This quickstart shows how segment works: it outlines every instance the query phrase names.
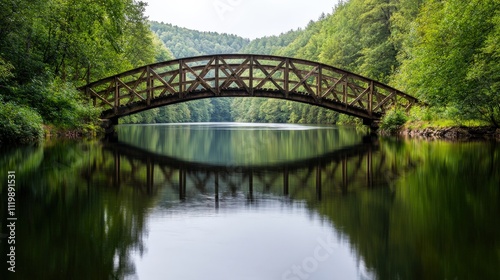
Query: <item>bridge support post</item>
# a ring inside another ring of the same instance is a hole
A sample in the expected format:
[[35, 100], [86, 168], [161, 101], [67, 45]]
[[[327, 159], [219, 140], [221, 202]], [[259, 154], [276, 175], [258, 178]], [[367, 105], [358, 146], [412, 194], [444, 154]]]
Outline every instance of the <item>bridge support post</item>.
[[104, 130], [105, 136], [104, 134], [104, 139], [112, 142], [117, 141], [118, 137], [116, 131], [116, 125], [118, 125], [118, 118], [113, 118], [111, 119], [102, 119], [101, 122], [101, 126]]
[[369, 127], [371, 135], [372, 134], [376, 134], [379, 128], [379, 121], [374, 120], [370, 119], [363, 119], [363, 125], [365, 125]]

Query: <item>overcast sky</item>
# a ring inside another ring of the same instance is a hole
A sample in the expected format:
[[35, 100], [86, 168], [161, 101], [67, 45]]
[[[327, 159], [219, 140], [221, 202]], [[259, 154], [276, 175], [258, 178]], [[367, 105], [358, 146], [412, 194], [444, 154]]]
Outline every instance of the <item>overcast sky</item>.
[[283, 33], [289, 30], [307, 26], [309, 20], [317, 20], [322, 13], [331, 13], [338, 0], [222, 0], [141, 0], [148, 3], [145, 14], [152, 20], [171, 24], [196, 30], [235, 34], [250, 39]]

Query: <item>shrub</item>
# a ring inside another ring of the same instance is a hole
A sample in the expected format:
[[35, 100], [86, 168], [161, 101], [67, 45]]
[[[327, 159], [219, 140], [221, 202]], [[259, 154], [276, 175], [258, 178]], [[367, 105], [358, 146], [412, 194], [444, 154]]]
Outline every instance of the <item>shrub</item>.
[[388, 111], [382, 119], [381, 126], [380, 124], [381, 129], [385, 130], [391, 133], [392, 133], [398, 130], [405, 124], [408, 119], [408, 118], [406, 114], [403, 110], [397, 109], [393, 109]]
[[66, 83], [58, 79], [49, 82], [38, 80], [34, 80], [30, 83], [13, 89], [13, 93], [10, 98], [15, 102], [19, 104], [25, 104], [40, 114], [45, 124], [51, 124], [56, 126], [57, 128], [84, 131], [91, 127], [95, 127], [99, 116], [100, 110], [93, 107], [81, 94], [72, 83]]
[[23, 144], [40, 141], [43, 137], [42, 117], [36, 112], [26, 107], [20, 106], [12, 102], [3, 103], [0, 99], [0, 145], [13, 144]]

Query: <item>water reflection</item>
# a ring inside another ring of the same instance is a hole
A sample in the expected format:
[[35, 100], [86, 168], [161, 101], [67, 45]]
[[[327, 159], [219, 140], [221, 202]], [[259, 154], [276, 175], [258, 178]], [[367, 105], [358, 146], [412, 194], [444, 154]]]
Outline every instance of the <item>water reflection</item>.
[[[144, 251], [143, 237], [146, 231], [145, 212], [153, 203], [152, 197], [142, 195], [133, 187], [116, 188], [109, 182], [106, 167], [110, 162], [97, 142], [57, 141], [59, 142], [47, 142], [44, 146], [21, 148], [0, 153], [0, 169], [3, 175], [9, 170], [16, 170], [16, 224], [16, 274], [9, 273], [2, 269], [1, 274], [6, 273], [2, 279], [94, 279], [113, 278], [120, 279], [129, 274], [134, 273], [135, 269], [129, 254], [133, 250]], [[6, 240], [2, 238], [2, 263], [6, 264], [7, 245]], [[6, 221], [7, 205], [2, 200], [1, 219], [2, 223]], [[99, 172], [90, 178], [87, 171], [99, 165]]]
[[[42, 146], [0, 152], [0, 173], [16, 168], [19, 201], [17, 234], [18, 246], [16, 279], [87, 279], [92, 278], [191, 279], [310, 279], [494, 279], [499, 277], [500, 250], [498, 214], [500, 210], [500, 149], [496, 143], [457, 143], [381, 140], [363, 144], [356, 135], [350, 145], [327, 147], [321, 152], [300, 150], [301, 156], [289, 156], [287, 162], [239, 160], [238, 152], [226, 153], [236, 161], [207, 160], [197, 161], [191, 158], [152, 152], [153, 143], [139, 148], [130, 145], [80, 141], [49, 142]], [[2, 200], [0, 219], [6, 221], [6, 204]], [[5, 264], [6, 244], [3, 238], [1, 261]], [[260, 151], [265, 155], [271, 148], [263, 147]], [[303, 143], [298, 135], [292, 143]], [[262, 138], [262, 130], [253, 131]], [[149, 139], [155, 144], [164, 140]], [[179, 150], [187, 146], [176, 143]], [[346, 136], [341, 132], [338, 139]]]
[[[246, 192], [251, 201], [256, 193], [287, 197], [291, 199], [300, 199], [300, 193], [312, 186], [315, 193], [314, 197], [319, 200], [327, 193], [339, 193], [346, 194], [356, 188], [370, 188], [387, 185], [389, 181], [414, 164], [410, 159], [403, 164], [399, 162], [387, 162], [385, 154], [379, 152], [379, 144], [369, 143], [362, 143], [330, 152], [320, 156], [277, 164], [238, 165], [232, 164], [227, 165], [193, 162], [150, 152], [146, 150], [122, 143], [104, 144], [103, 148], [107, 154], [112, 155], [114, 167], [113, 182], [118, 185], [125, 177], [132, 183], [143, 186], [150, 193], [161, 187], [169, 186], [173, 191], [177, 193], [180, 200], [186, 199], [188, 192], [190, 198], [200, 194], [207, 195], [214, 195], [216, 207], [220, 193], [234, 196], [239, 192]], [[89, 174], [95, 174], [97, 170], [89, 170]], [[329, 189], [322, 189], [325, 184]]]
[[295, 125], [289, 124], [213, 123], [197, 123], [195, 124], [130, 125], [118, 125], [118, 138], [122, 142], [161, 155], [165, 155], [182, 160], [221, 165], [266, 165], [301, 160], [323, 155], [352, 145], [361, 142], [362, 135], [351, 128]]
[[[166, 275], [174, 279], [298, 279], [302, 276], [311, 279], [325, 279], [335, 275], [351, 279], [363, 277], [373, 278], [361, 259], [353, 252], [346, 236], [339, 232], [327, 217], [318, 215], [315, 209], [321, 202], [323, 198], [344, 197], [351, 193], [383, 187], [411, 167], [413, 163], [407, 159], [405, 164], [388, 160], [377, 143], [360, 143], [319, 156], [282, 163], [242, 165], [193, 162], [158, 154], [122, 143], [103, 145], [103, 150], [113, 158], [115, 182], [138, 185], [148, 193], [157, 193], [160, 198], [158, 206], [151, 212], [147, 254], [135, 254], [136, 276], [149, 279], [161, 279]], [[317, 261], [314, 257], [317, 248], [322, 250]], [[186, 264], [194, 268], [186, 270]], [[325, 248], [324, 244], [334, 244]], [[89, 174], [95, 173], [92, 169]]]

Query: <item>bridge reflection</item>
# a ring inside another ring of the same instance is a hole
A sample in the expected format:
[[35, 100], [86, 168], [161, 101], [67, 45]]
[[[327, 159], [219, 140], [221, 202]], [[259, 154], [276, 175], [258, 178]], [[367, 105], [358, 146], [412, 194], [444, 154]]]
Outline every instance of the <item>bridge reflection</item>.
[[112, 173], [110, 184], [118, 188], [124, 185], [132, 185], [136, 189], [151, 195], [156, 194], [159, 189], [168, 188], [177, 195], [179, 200], [183, 201], [200, 195], [214, 197], [214, 207], [219, 207], [220, 200], [224, 198], [244, 194], [249, 202], [253, 202], [256, 195], [269, 195], [281, 196], [290, 199], [322, 200], [324, 196], [344, 195], [352, 191], [380, 186], [387, 186], [390, 181], [412, 166], [412, 162], [407, 162], [404, 166], [388, 159], [387, 154], [381, 151], [378, 143], [364, 143], [331, 152], [313, 158], [278, 164], [262, 165], [219, 165], [186, 161], [163, 155], [159, 155], [127, 144], [119, 143], [108, 144], [104, 143], [102, 148], [106, 166], [91, 165], [88, 176], [104, 171], [108, 174]]

